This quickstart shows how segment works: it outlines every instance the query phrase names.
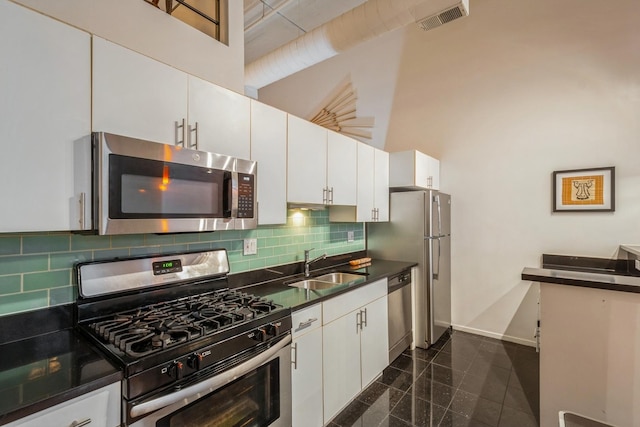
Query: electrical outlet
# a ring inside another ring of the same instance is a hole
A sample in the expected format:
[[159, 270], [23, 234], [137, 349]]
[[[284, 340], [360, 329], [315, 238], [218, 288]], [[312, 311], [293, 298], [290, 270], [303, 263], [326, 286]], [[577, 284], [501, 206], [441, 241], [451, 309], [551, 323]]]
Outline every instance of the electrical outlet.
[[347, 234], [347, 242], [354, 242], [354, 231], [348, 231]]
[[251, 239], [244, 239], [243, 250], [243, 255], [253, 255], [257, 254], [257, 239], [253, 238], [249, 238]]

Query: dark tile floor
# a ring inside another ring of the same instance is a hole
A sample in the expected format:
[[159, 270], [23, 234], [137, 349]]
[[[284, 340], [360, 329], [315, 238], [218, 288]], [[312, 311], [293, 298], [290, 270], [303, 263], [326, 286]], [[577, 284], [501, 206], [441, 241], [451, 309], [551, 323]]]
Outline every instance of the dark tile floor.
[[429, 349], [407, 350], [392, 363], [375, 382], [364, 391], [330, 423], [329, 427], [362, 427], [431, 426], [452, 427], [475, 426], [522, 427], [539, 426], [539, 357], [534, 348], [506, 342], [458, 331], [454, 331], [440, 340]]

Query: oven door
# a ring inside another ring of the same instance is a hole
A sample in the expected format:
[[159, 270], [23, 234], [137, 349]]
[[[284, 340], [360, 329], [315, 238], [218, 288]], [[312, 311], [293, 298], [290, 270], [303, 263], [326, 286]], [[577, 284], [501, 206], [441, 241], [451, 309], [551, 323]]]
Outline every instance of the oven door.
[[242, 427], [290, 427], [292, 422], [291, 415], [291, 335], [287, 336], [259, 355], [222, 373], [191, 386], [164, 396], [146, 399], [133, 405], [125, 403], [128, 413], [128, 420], [135, 420], [130, 424], [125, 424], [134, 427], [177, 427], [181, 426], [202, 427], [209, 426]]

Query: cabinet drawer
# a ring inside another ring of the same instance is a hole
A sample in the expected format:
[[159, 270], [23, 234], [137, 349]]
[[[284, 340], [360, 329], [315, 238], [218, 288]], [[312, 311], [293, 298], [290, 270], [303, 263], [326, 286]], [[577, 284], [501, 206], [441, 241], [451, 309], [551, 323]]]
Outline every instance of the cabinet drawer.
[[355, 290], [346, 293], [340, 296], [330, 299], [322, 304], [322, 320], [324, 325], [357, 309], [387, 294], [387, 279], [385, 278]]
[[292, 313], [292, 338], [296, 339], [296, 337], [312, 331], [318, 328], [322, 325], [322, 304], [317, 304], [315, 305]]
[[119, 416], [119, 405], [117, 409], [109, 401], [119, 400], [119, 382], [73, 399], [14, 422], [7, 425], [7, 427], [32, 427], [86, 425], [90, 427], [112, 427], [107, 424], [114, 423], [114, 414], [116, 421]]

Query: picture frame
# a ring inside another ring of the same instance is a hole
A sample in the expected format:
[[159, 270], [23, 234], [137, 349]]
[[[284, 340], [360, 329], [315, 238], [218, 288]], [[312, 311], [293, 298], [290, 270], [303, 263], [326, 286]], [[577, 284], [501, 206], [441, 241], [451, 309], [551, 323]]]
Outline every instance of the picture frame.
[[615, 212], [615, 167], [599, 167], [597, 168], [554, 171], [552, 180], [553, 192], [553, 212]]

